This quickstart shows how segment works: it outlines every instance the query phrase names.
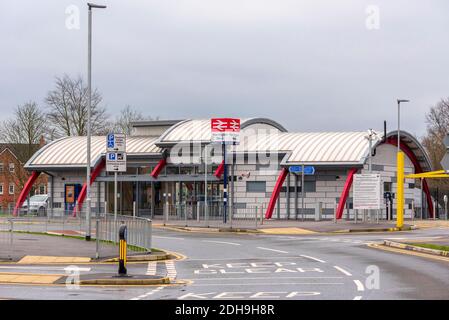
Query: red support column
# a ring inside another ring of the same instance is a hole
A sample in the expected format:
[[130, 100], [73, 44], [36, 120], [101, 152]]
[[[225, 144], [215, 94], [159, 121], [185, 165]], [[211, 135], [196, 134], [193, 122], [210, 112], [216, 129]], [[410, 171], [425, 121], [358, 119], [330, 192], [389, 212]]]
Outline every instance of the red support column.
[[352, 185], [353, 179], [354, 174], [356, 173], [358, 169], [357, 168], [353, 168], [349, 170], [347, 178], [341, 195], [337, 209], [336, 216], [337, 219], [341, 219], [346, 202]]
[[[413, 164], [415, 169], [415, 173], [423, 173], [423, 171], [415, 155], [411, 149], [406, 145], [402, 143], [400, 145], [400, 149], [404, 152], [411, 161]], [[426, 195], [427, 203], [428, 205], [429, 214], [433, 219], [433, 205], [432, 198], [428, 186], [427, 182], [424, 178], [423, 180], [423, 190]], [[391, 137], [387, 139], [386, 143], [395, 146], [397, 146], [397, 137]]]
[[27, 182], [25, 184], [17, 200], [13, 213], [14, 216], [17, 216], [21, 207], [22, 207], [23, 203], [31, 190], [32, 187], [35, 181], [36, 181], [40, 174], [41, 173], [37, 171], [33, 171]]
[[157, 179], [158, 176], [167, 163], [165, 157], [163, 160], [162, 158], [150, 174], [153, 178]]
[[281, 171], [279, 175], [275, 186], [271, 196], [269, 204], [266, 211], [265, 218], [267, 219], [271, 219], [273, 211], [279, 196], [280, 191], [285, 180], [288, 174], [288, 169], [284, 167]]
[[224, 172], [224, 161], [222, 161], [220, 165], [219, 165], [214, 173], [214, 177], [215, 176], [220, 179], [222, 175]]
[[[73, 217], [76, 217], [77, 213], [77, 211], [81, 211], [82, 206], [85, 199], [87, 190], [87, 186], [85, 182], [78, 196], [76, 205], [72, 213]], [[105, 166], [105, 161], [103, 158], [100, 163], [95, 167], [91, 174], [91, 179], [90, 184], [92, 185], [97, 177], [104, 168]]]

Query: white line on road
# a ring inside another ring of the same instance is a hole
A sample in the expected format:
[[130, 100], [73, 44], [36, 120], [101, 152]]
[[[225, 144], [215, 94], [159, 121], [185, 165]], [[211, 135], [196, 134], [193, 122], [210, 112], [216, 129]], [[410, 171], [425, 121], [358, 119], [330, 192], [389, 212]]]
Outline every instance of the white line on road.
[[161, 287], [159, 287], [146, 293], [141, 295], [134, 298], [129, 299], [131, 300], [140, 300], [145, 298], [156, 293], [164, 288], [162, 285]]
[[170, 281], [171, 281], [175, 280], [177, 276], [177, 272], [173, 260], [169, 260], [165, 261], [165, 262], [167, 270], [167, 275]]
[[287, 254], [288, 252], [280, 250], [273, 249], [264, 247], [256, 247], [261, 250], [265, 250], [281, 253], [283, 253]]
[[364, 286], [360, 280], [353, 280], [357, 287], [357, 290], [360, 291], [364, 291]]
[[153, 236], [153, 238], [167, 239], [172, 240], [184, 240], [184, 238], [179, 237], [175, 237], [159, 236]]
[[225, 280], [258, 280], [262, 279], [265, 280], [269, 280], [274, 279], [272, 280], [285, 279], [342, 279], [342, 277], [337, 276], [309, 277], [268, 277], [263, 276], [259, 277], [244, 277], [216, 278], [196, 278], [190, 279], [194, 281], [200, 280], [198, 281], [204, 281]]
[[204, 242], [214, 243], [221, 244], [225, 244], [239, 246], [241, 245], [238, 243], [228, 242], [222, 241], [206, 240], [201, 240]]
[[325, 261], [311, 256], [303, 255], [299, 255], [302, 257], [312, 260], [322, 263], [326, 263]]
[[354, 300], [362, 300], [362, 296], [358, 296], [354, 297], [353, 301]]
[[344, 269], [338, 266], [334, 266], [335, 269], [339, 271], [348, 276], [352, 276], [352, 274]]
[[[273, 286], [273, 285], [272, 281], [271, 283], [218, 283], [220, 284], [215, 283], [199, 284], [194, 284], [188, 286], [191, 286], [197, 287], [208, 286], [240, 286], [268, 286]], [[289, 282], [287, 283], [276, 283], [276, 285], [344, 285], [344, 283], [335, 283], [331, 282], [325, 283], [303, 282], [296, 283], [294, 282]]]
[[[221, 258], [196, 258], [192, 259], [188, 257], [186, 260], [191, 261], [235, 261], [245, 259], [250, 259], [248, 258], [237, 257]], [[264, 256], [262, 257], [264, 260], [281, 259], [298, 259], [298, 256], [276, 256], [268, 257]]]
[[146, 275], [156, 275], [157, 267], [157, 262], [153, 261], [148, 263], [148, 267], [146, 273]]

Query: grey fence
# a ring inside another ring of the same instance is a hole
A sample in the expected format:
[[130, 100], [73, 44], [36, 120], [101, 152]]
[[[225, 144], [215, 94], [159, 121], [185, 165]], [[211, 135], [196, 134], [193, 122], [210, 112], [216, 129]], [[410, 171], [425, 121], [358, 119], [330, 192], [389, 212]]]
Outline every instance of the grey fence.
[[171, 225], [191, 227], [235, 228], [247, 228], [258, 229], [264, 222], [264, 205], [254, 206], [249, 206], [245, 208], [237, 208], [227, 207], [226, 223], [224, 217], [224, 208], [222, 204], [210, 204], [206, 207], [203, 203], [198, 203], [196, 204], [166, 205], [164, 206], [163, 215], [159, 218], [164, 225]]
[[94, 257], [99, 258], [114, 255], [116, 250], [111, 246], [118, 244], [118, 232], [120, 225], [125, 224], [128, 229], [127, 236], [127, 241], [129, 248], [129, 253], [150, 253], [152, 241], [152, 221], [149, 219], [130, 216], [119, 215], [116, 217], [111, 214], [92, 215], [90, 219], [86, 219], [85, 213], [81, 212], [74, 218], [71, 212], [56, 212], [51, 216], [45, 217], [23, 215], [18, 217], [14, 217], [6, 213], [0, 214], [0, 259], [7, 259], [12, 256], [13, 251], [18, 245], [16, 240], [21, 233], [36, 234], [62, 235], [70, 237], [85, 238], [87, 229], [90, 223], [91, 239], [96, 242]]

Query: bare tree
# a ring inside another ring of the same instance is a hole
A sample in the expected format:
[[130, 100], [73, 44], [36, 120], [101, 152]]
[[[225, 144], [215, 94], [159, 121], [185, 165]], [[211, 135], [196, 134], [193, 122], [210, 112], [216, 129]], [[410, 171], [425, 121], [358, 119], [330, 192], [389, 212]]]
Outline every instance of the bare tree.
[[14, 114], [14, 118], [9, 119], [4, 121], [1, 126], [0, 131], [1, 140], [10, 144], [22, 144], [26, 146], [26, 148], [20, 148], [23, 154], [17, 155], [22, 159], [28, 159], [37, 149], [41, 138], [46, 133], [47, 121], [44, 113], [39, 108], [35, 102], [30, 101], [21, 106], [17, 107]]
[[[432, 106], [426, 115], [427, 131], [426, 136], [422, 139], [422, 143], [426, 149], [432, 163], [433, 169], [436, 170], [442, 169], [440, 163], [443, 157], [446, 152], [446, 148], [443, 143], [443, 139], [449, 132], [449, 98], [440, 100], [436, 105]], [[430, 179], [430, 187], [437, 188], [444, 192], [449, 192], [449, 181], [446, 179]]]
[[[55, 137], [62, 136], [78, 136], [87, 134], [88, 89], [81, 77], [73, 78], [66, 75], [62, 77], [56, 77], [56, 86], [54, 90], [49, 91], [45, 99], [48, 109], [48, 117], [51, 131]], [[102, 99], [101, 95], [95, 88], [91, 94], [91, 126], [93, 134], [99, 134], [104, 132], [108, 122], [105, 108], [100, 106]]]
[[116, 119], [112, 127], [112, 131], [119, 133], [123, 133], [127, 135], [132, 134], [132, 122], [139, 120], [152, 120], [152, 117], [144, 117], [141, 112], [132, 109], [131, 105], [127, 105], [125, 108], [120, 111], [120, 115], [116, 117]]

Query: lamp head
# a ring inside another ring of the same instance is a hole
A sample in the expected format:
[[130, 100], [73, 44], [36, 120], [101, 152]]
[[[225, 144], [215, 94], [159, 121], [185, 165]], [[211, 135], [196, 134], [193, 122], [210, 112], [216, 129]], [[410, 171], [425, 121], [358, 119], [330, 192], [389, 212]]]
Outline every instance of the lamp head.
[[106, 5], [99, 5], [91, 3], [87, 3], [89, 10], [93, 9], [91, 8], [105, 9], [106, 7]]
[[406, 103], [411, 101], [410, 100], [404, 99], [397, 99], [398, 104], [402, 103]]

